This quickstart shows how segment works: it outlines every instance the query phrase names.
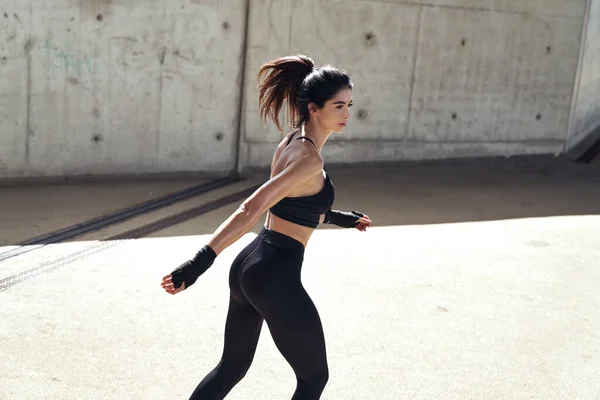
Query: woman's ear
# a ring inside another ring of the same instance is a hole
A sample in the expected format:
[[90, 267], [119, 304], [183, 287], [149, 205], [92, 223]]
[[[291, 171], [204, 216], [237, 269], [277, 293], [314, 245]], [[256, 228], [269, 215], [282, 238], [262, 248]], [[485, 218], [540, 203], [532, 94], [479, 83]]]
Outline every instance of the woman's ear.
[[308, 105], [308, 109], [310, 114], [315, 114], [317, 113], [319, 109], [315, 103], [310, 102]]

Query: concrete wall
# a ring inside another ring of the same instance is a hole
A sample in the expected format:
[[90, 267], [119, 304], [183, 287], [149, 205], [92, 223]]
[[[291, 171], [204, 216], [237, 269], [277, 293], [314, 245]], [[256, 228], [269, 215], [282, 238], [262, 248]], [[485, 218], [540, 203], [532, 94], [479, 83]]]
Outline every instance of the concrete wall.
[[267, 166], [270, 162], [274, 143], [280, 139], [275, 128], [262, 126], [256, 115], [257, 97], [255, 81], [249, 80], [264, 59], [290, 53], [307, 52], [319, 63], [330, 62], [342, 66], [352, 74], [355, 82], [353, 119], [343, 136], [332, 137], [323, 150], [328, 162], [348, 162], [561, 152], [565, 145], [586, 0], [520, 1], [447, 0], [427, 1], [306, 1], [283, 2], [261, 0], [253, 1], [246, 84], [244, 134], [242, 159], [246, 164]]
[[31, 0], [0, 0], [0, 176], [41, 176], [159, 172], [190, 170], [228, 170], [232, 168], [238, 116], [245, 14], [243, 7], [232, 6], [233, 1], [143, 0], [54, 0], [50, 3]]
[[[256, 72], [262, 63], [273, 57], [305, 52], [319, 64], [334, 63], [349, 71], [355, 82], [353, 118], [344, 135], [332, 138], [324, 150], [327, 163], [562, 152], [567, 139], [586, 0], [399, 0], [395, 1], [331, 0], [168, 0], [57, 0], [47, 4], [28, 0], [0, 0], [0, 177], [11, 177], [191, 171], [225, 171], [233, 168], [238, 154], [241, 168], [268, 165], [280, 134], [272, 127], [262, 125], [257, 112]], [[235, 141], [241, 114], [241, 146]], [[250, 4], [247, 36], [245, 22], [246, 4]], [[243, 75], [243, 107], [239, 108]], [[597, 46], [588, 34], [589, 46]], [[591, 104], [589, 91], [584, 104]]]
[[572, 124], [570, 134], [567, 145], [567, 149], [571, 149], [584, 139], [595, 128], [600, 124], [600, 0], [589, 0], [589, 8], [587, 20], [584, 29], [582, 51], [579, 66], [579, 74], [576, 84], [574, 100], [573, 99], [574, 106], [572, 114]]

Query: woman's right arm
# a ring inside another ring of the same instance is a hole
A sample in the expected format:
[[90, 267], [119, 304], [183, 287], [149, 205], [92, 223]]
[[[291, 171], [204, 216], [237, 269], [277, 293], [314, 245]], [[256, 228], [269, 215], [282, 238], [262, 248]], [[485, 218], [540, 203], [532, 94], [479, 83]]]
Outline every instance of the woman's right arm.
[[212, 264], [217, 256], [226, 248], [235, 242], [255, 225], [263, 213], [272, 206], [285, 197], [296, 187], [322, 171], [323, 164], [319, 154], [306, 152], [290, 164], [280, 173], [270, 179], [245, 200], [242, 204], [225, 222], [220, 225], [206, 245], [191, 259], [182, 264], [162, 279], [161, 285], [169, 294], [177, 294], [193, 284], [199, 276], [203, 274]]

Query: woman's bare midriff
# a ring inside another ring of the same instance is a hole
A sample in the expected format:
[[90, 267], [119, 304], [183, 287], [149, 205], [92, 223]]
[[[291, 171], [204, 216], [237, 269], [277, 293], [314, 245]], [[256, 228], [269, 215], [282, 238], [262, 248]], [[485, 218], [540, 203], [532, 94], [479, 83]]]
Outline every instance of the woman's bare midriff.
[[287, 221], [276, 216], [268, 212], [265, 223], [265, 227], [270, 230], [278, 232], [288, 236], [302, 243], [305, 248], [310, 237], [315, 229], [313, 228], [303, 226]]

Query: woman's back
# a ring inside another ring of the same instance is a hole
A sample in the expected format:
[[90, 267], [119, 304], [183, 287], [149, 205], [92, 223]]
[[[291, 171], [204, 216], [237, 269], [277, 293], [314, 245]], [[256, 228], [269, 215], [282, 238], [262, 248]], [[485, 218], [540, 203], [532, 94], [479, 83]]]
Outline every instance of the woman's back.
[[[299, 129], [285, 136], [279, 144], [274, 154], [271, 166], [271, 178], [279, 174], [292, 163], [305, 157], [318, 159], [322, 166], [323, 161], [314, 143], [309, 140], [299, 136]], [[305, 247], [315, 227], [305, 226], [286, 220], [275, 215], [268, 211], [265, 227], [272, 230], [288, 235], [301, 242]], [[321, 169], [320, 173], [300, 184], [289, 193], [287, 198], [301, 198], [315, 195], [320, 193], [324, 189], [328, 182], [325, 172]]]

